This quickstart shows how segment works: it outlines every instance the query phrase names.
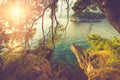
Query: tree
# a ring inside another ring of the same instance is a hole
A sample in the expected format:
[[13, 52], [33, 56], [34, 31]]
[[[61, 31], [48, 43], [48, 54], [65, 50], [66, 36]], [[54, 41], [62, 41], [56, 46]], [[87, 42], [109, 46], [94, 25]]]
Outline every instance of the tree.
[[[8, 43], [6, 44], [9, 44], [13, 46], [15, 42], [15, 45], [17, 40], [17, 43], [20, 42], [23, 44], [25, 42], [28, 46], [27, 42], [28, 40], [32, 35], [33, 34], [35, 33], [35, 29], [33, 29], [33, 26], [34, 24], [39, 18], [42, 14], [41, 15], [40, 9], [43, 8], [39, 6], [38, 3], [40, 3], [40, 2], [32, 0], [31, 1], [29, 0], [2, 0], [2, 2], [0, 4], [0, 22], [1, 26], [0, 24], [1, 29], [5, 30], [4, 31], [4, 35], [5, 34], [3, 38], [2, 36], [3, 40], [6, 36], [10, 39], [8, 39]], [[7, 45], [8, 47], [10, 46], [8, 45]], [[21, 41], [22, 39], [22, 43]]]
[[[52, 76], [51, 69], [48, 59], [50, 55], [51, 53], [52, 55], [52, 51], [53, 50], [49, 49], [43, 47], [47, 44], [47, 38], [51, 38], [53, 44], [54, 42], [54, 33], [57, 33], [57, 27], [53, 27], [54, 26], [53, 22], [56, 22], [57, 24], [56, 26], [58, 25], [57, 20], [55, 16], [56, 0], [2, 0], [2, 2], [0, 4], [0, 46], [0, 52], [5, 46], [5, 50], [9, 50], [4, 53], [5, 54], [0, 55], [0, 76], [0, 80], [2, 79], [6, 80], [10, 79], [15, 80], [27, 80], [25, 79], [34, 80], [38, 80], [36, 79], [43, 80], [47, 80]], [[29, 42], [35, 32], [36, 28], [35, 30], [33, 27], [35, 24], [41, 17], [42, 19], [42, 24], [41, 26], [43, 34], [43, 38], [39, 40], [39, 47], [34, 51], [35, 50], [30, 50], [30, 47]], [[46, 12], [49, 8], [51, 10], [50, 14], [51, 13], [50, 17], [51, 19], [51, 23], [49, 32], [46, 36], [44, 30], [44, 16]], [[19, 46], [23, 46], [22, 50], [18, 48]], [[47, 56], [42, 54], [45, 53], [47, 54]], [[25, 62], [25, 64], [22, 63]], [[35, 55], [38, 54], [40, 55]], [[11, 48], [12, 46], [12, 50]], [[38, 63], [38, 67], [37, 65]], [[34, 70], [33, 68], [34, 66]], [[25, 70], [25, 74], [24, 72]]]
[[[2, 30], [3, 28], [5, 32], [3, 33], [6, 34], [8, 38], [9, 36], [8, 43], [11, 44], [16, 43], [17, 40], [17, 44], [19, 42], [24, 43], [25, 43], [25, 47], [28, 49], [30, 48], [29, 41], [30, 38], [32, 38], [32, 35], [36, 33], [35, 32], [36, 28], [35, 30], [33, 27], [41, 17], [42, 19], [42, 24], [41, 28], [42, 26], [43, 37], [44, 38], [40, 39], [40, 43], [43, 43], [40, 45], [45, 45], [47, 43], [45, 39], [47, 39], [47, 37], [46, 36], [50, 37], [51, 35], [52, 37], [52, 41], [54, 44], [54, 33], [56, 33], [56, 29], [58, 28], [54, 27], [53, 28], [54, 24], [52, 23], [56, 23], [55, 27], [56, 26], [58, 25], [57, 17], [56, 19], [56, 14], [55, 14], [57, 5], [56, 5], [58, 0], [2, 0], [0, 4], [0, 25]], [[48, 34], [46, 35], [45, 35], [44, 28], [44, 16], [46, 12], [49, 8], [51, 10], [50, 15], [51, 21], [50, 30]], [[4, 37], [6, 36], [2, 37], [2, 38], [6, 38]], [[1, 43], [2, 44], [3, 40]], [[2, 36], [2, 33], [1, 34]], [[22, 42], [21, 41], [22, 39]]]

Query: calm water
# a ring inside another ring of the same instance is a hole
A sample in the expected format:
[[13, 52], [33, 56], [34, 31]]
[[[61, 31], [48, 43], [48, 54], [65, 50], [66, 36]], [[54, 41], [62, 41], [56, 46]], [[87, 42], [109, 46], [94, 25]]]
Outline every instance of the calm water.
[[[53, 60], [56, 61], [60, 60], [64, 60], [71, 65], [76, 61], [75, 57], [70, 49], [70, 45], [74, 43], [75, 44], [81, 46], [85, 48], [88, 48], [89, 46], [89, 45], [86, 40], [87, 35], [91, 26], [92, 26], [92, 28], [90, 32], [90, 34], [98, 34], [102, 36], [103, 37], [110, 39], [114, 37], [114, 36], [118, 36], [116, 37], [120, 36], [108, 22], [107, 20], [104, 20], [101, 22], [85, 23], [84, 21], [84, 23], [76, 22], [77, 23], [73, 22], [70, 21], [67, 28], [66, 33], [66, 34], [63, 40], [62, 40], [57, 44], [56, 44], [54, 56]], [[62, 24], [65, 24], [65, 19], [61, 19], [63, 20], [60, 20]]]
[[[74, 43], [75, 44], [81, 46], [85, 48], [88, 48], [89, 46], [89, 45], [86, 40], [87, 35], [91, 26], [92, 26], [92, 28], [90, 32], [90, 34], [98, 34], [102, 36], [103, 37], [110, 39], [115, 36], [120, 36], [113, 28], [108, 22], [107, 20], [103, 20], [100, 22], [95, 22], [91, 23], [83, 22], [85, 23], [76, 22], [72, 22], [70, 21], [67, 27], [66, 31], [66, 35], [65, 35], [63, 40], [62, 40], [58, 43], [56, 44], [55, 49], [54, 55], [53, 58], [53, 62], [57, 62], [59, 60], [63, 60], [70, 64], [71, 66], [76, 61], [75, 57], [70, 49], [70, 45]], [[36, 40], [41, 36], [42, 32], [40, 26], [37, 26], [37, 32], [35, 36]], [[66, 25], [67, 21], [67, 19], [66, 18], [63, 18], [59, 19], [59, 21], [62, 25]], [[44, 26], [45, 30], [47, 30], [47, 29], [49, 25], [50, 24], [48, 24], [50, 20], [48, 19], [47, 18], [45, 22], [47, 22]], [[37, 25], [41, 25], [39, 22]]]

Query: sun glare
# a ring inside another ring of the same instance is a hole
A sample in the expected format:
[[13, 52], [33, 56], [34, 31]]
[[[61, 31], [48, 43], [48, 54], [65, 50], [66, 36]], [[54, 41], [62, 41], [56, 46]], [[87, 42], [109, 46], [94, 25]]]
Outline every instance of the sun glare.
[[17, 7], [18, 8], [13, 8], [12, 12], [14, 16], [19, 17], [23, 14], [23, 13], [22, 9]]
[[14, 7], [10, 8], [8, 14], [9, 12], [9, 16], [8, 16], [14, 23], [15, 24], [19, 24], [23, 23], [23, 22], [25, 18], [25, 14], [26, 16], [25, 11], [22, 7], [18, 6], [17, 7], [13, 6]]

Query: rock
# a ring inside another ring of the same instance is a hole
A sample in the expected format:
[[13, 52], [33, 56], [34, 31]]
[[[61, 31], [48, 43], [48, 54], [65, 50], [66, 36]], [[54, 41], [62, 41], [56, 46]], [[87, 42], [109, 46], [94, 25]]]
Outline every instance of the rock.
[[45, 58], [48, 59], [49, 62], [53, 56], [53, 50], [48, 48], [46, 48], [45, 51], [45, 56], [46, 54]]
[[105, 18], [103, 14], [90, 12], [82, 12], [84, 13], [75, 14], [71, 16], [70, 20], [76, 22], [99, 22], [103, 20]]
[[83, 52], [82, 49], [84, 48], [77, 46], [76, 47], [73, 43], [73, 45], [71, 45], [71, 49], [76, 57], [76, 58], [81, 69], [83, 69], [83, 70], [87, 75], [87, 70], [86, 72], [87, 67], [86, 56]]
[[77, 68], [74, 68], [69, 65], [64, 61], [60, 60], [62, 61], [58, 61], [57, 64], [56, 63], [53, 67], [53, 71], [54, 79], [52, 80], [87, 80], [86, 77], [83, 76], [82, 72], [79, 72], [81, 71]]
[[87, 55], [83, 52], [83, 48], [75, 45], [73, 45], [75, 44], [71, 45], [71, 49], [76, 57], [77, 60], [80, 68], [83, 69], [83, 73], [84, 72], [87, 77], [88, 75], [88, 80], [120, 80], [120, 61], [119, 61], [112, 66], [110, 66], [106, 65], [106, 61], [108, 58], [112, 58], [108, 55], [111, 55], [104, 52], [101, 52], [103, 53], [96, 51], [98, 52], [94, 52], [88, 55]]
[[[89, 79], [92, 80], [120, 80], [120, 68], [102, 68], [104, 69], [94, 70], [89, 74]], [[119, 66], [120, 66], [120, 65], [119, 64]]]
[[3, 75], [5, 79], [3, 80], [49, 80], [52, 76], [52, 72], [50, 64], [48, 60], [42, 56], [37, 55], [33, 54], [28, 54], [24, 56], [18, 60], [11, 62], [4, 66], [3, 70], [3, 74], [1, 75]]

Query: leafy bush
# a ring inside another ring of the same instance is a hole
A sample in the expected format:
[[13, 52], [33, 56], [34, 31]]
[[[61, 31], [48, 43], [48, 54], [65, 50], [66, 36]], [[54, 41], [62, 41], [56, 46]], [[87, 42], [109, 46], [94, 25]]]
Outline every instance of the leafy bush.
[[[102, 36], [96, 35], [90, 35], [89, 37], [88, 35], [88, 39], [87, 37], [89, 44], [92, 46], [86, 50], [86, 52], [89, 56], [89, 57], [92, 61], [90, 62], [94, 64], [92, 65], [98, 65], [98, 67], [105, 65], [111, 66], [115, 66], [117, 62], [118, 63], [120, 60], [120, 38], [117, 38], [115, 37], [111, 40], [100, 37]], [[100, 57], [97, 57], [98, 56]]]
[[114, 37], [112, 41], [111, 50], [113, 53], [117, 53], [120, 54], [120, 38], [118, 38]]
[[89, 48], [89, 52], [91, 50], [99, 51], [100, 50], [107, 50], [111, 52], [111, 53], [120, 54], [120, 38], [115, 37], [111, 40], [104, 38], [100, 37], [102, 36], [96, 35], [90, 35], [90, 37], [89, 35], [87, 39], [91, 46], [91, 48]]

